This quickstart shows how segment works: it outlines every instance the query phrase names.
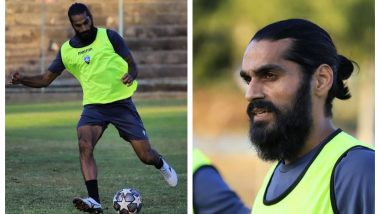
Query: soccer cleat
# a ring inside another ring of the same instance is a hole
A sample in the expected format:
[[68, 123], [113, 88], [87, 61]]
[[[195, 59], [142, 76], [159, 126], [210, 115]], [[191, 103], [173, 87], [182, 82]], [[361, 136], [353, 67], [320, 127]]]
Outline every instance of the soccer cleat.
[[86, 212], [93, 214], [99, 214], [103, 213], [102, 207], [101, 204], [94, 200], [93, 198], [89, 197], [87, 198], [75, 198], [73, 199], [73, 203], [76, 208], [81, 211]]
[[160, 170], [160, 172], [164, 177], [169, 186], [175, 187], [177, 184], [178, 180], [177, 175], [174, 169], [169, 166], [167, 162], [163, 159], [162, 158], [163, 164], [163, 165]]

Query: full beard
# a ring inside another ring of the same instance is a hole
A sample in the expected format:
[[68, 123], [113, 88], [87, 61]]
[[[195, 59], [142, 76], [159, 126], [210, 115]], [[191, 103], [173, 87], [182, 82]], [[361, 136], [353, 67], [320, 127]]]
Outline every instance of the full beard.
[[[253, 101], [248, 105], [247, 112], [249, 117], [250, 123], [249, 135], [252, 143], [257, 151], [260, 158], [266, 161], [285, 160], [292, 160], [296, 158], [301, 150], [304, 146], [309, 135], [312, 126], [311, 107], [310, 82], [304, 80], [298, 91], [297, 91], [291, 106], [287, 109], [283, 110], [278, 109], [275, 105], [268, 101], [258, 100]], [[255, 107], [268, 109], [274, 116], [272, 124], [269, 122], [255, 122], [253, 113], [253, 109]]]

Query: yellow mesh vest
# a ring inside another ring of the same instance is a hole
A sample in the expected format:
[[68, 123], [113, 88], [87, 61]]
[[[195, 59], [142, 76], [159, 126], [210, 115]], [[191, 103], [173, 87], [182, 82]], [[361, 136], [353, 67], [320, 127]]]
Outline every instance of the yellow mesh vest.
[[200, 167], [205, 166], [211, 165], [211, 161], [198, 149], [193, 149], [192, 156], [193, 157], [192, 164], [193, 173], [197, 171]]
[[137, 87], [137, 83], [135, 80], [130, 87], [125, 86], [121, 79], [125, 73], [128, 73], [128, 65], [126, 61], [115, 52], [112, 45], [107, 36], [106, 29], [98, 27], [96, 39], [90, 45], [80, 48], [71, 47], [68, 40], [61, 46], [61, 56], [66, 69], [80, 82], [83, 92], [83, 105], [96, 103], [100, 104], [109, 103], [132, 96]]
[[309, 168], [299, 182], [286, 196], [275, 203], [271, 204], [264, 204], [264, 195], [275, 168], [275, 166], [272, 167], [265, 178], [262, 186], [257, 195], [252, 209], [252, 213], [257, 214], [288, 214], [326, 214], [333, 213], [332, 203], [330, 197], [330, 181], [334, 166], [341, 156], [350, 149], [356, 146], [360, 146], [369, 147], [342, 131], [326, 144], [312, 163]]

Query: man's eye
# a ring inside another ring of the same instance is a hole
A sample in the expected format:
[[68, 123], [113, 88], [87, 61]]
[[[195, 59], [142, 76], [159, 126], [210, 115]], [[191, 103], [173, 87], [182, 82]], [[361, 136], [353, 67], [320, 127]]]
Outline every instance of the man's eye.
[[86, 25], [90, 22], [89, 21], [88, 19], [82, 24]]
[[275, 75], [272, 73], [269, 72], [263, 75], [264, 80], [265, 79], [271, 79], [275, 78]]
[[251, 77], [245, 76], [244, 78], [243, 76], [243, 81], [248, 85], [250, 83], [251, 79]]
[[252, 78], [245, 72], [244, 71], [240, 71], [240, 76], [245, 83], [248, 84], [249, 84]]

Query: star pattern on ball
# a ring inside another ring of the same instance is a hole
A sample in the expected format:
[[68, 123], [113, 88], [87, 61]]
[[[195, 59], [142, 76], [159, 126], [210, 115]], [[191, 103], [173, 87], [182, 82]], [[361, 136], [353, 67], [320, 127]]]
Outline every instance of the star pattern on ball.
[[133, 193], [134, 201], [131, 203], [136, 203], [137, 205], [138, 208], [142, 202], [141, 199], [141, 197], [137, 196], [134, 194]]

